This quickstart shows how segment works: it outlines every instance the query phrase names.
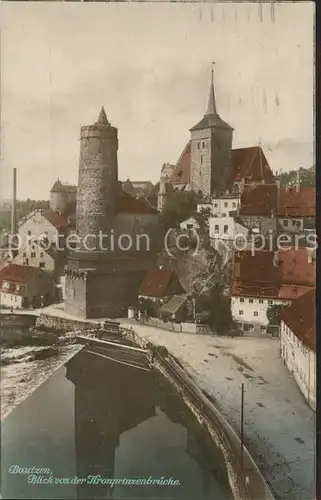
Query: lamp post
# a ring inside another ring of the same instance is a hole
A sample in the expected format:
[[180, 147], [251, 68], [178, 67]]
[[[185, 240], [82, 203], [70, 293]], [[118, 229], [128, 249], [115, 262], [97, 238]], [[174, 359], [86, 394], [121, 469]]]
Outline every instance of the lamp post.
[[195, 324], [196, 322], [196, 310], [195, 299], [193, 296], [192, 300], [193, 316], [193, 320]]
[[244, 383], [242, 383], [241, 390], [241, 451], [240, 449], [241, 453], [240, 457], [241, 459], [240, 461], [241, 465], [241, 474], [243, 474], [243, 463], [244, 443]]

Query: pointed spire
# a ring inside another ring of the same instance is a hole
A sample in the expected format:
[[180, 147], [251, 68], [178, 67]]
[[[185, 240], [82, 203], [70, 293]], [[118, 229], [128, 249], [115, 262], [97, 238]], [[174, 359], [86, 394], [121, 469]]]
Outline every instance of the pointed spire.
[[99, 125], [109, 125], [108, 119], [107, 118], [106, 113], [104, 109], [104, 106], [102, 106], [98, 119], [96, 123]]
[[211, 78], [211, 82], [209, 98], [207, 112], [206, 114], [209, 115], [214, 114], [216, 115], [217, 114], [216, 107], [214, 89], [214, 66], [215, 62], [213, 60], [212, 65]]

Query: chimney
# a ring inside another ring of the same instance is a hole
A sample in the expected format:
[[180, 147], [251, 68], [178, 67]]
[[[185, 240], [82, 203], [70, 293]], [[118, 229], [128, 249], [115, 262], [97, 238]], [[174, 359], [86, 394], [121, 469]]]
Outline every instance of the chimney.
[[307, 247], [307, 249], [308, 263], [310, 264], [314, 261], [315, 261], [316, 256], [315, 253], [315, 249], [313, 248]]
[[16, 236], [17, 232], [17, 222], [16, 203], [16, 195], [17, 181], [16, 168], [14, 168], [13, 171], [13, 194], [12, 203], [11, 222], [11, 234]]
[[278, 267], [279, 266], [280, 258], [279, 251], [277, 250], [273, 252], [273, 263], [274, 267]]
[[296, 182], [296, 192], [299, 192], [300, 190], [300, 166], [297, 171]]

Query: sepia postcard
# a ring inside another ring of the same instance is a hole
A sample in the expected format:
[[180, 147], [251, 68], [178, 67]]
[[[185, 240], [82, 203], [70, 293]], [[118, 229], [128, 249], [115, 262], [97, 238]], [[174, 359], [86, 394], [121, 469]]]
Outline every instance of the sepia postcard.
[[7, 1], [0, 4], [1, 135], [0, 194], [1, 499], [227, 500], [316, 500], [316, 410], [317, 406], [315, 301], [317, 237], [316, 224], [315, 94], [315, 7], [313, 2], [122, 2]]

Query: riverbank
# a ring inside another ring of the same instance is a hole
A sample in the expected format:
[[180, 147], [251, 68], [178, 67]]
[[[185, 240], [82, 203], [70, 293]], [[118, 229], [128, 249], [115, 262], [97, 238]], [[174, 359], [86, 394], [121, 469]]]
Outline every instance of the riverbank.
[[260, 338], [230, 338], [171, 332], [122, 319], [123, 326], [132, 325], [139, 337], [164, 346], [177, 358], [195, 381], [215, 402], [222, 414], [237, 431], [240, 427], [240, 388], [243, 381], [245, 388], [245, 444], [277, 498], [288, 500], [311, 500], [315, 498], [315, 414], [308, 406], [282, 361], [279, 352], [279, 343], [278, 339]]
[[78, 344], [66, 344], [58, 346], [23, 346], [1, 349], [1, 420], [7, 417], [13, 410], [17, 406], [23, 401], [32, 393], [56, 371], [78, 352], [84, 347]]

